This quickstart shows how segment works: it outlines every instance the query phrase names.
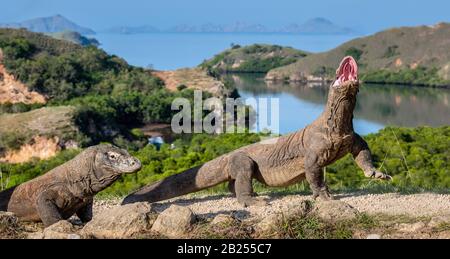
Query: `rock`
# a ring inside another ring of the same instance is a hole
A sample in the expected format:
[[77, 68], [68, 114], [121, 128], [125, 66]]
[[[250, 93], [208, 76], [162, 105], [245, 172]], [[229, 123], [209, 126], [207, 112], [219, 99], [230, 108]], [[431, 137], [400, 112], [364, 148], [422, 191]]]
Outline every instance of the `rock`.
[[191, 210], [187, 207], [176, 205], [172, 205], [167, 209], [165, 210], [158, 216], [151, 229], [152, 231], [164, 236], [171, 238], [178, 238], [184, 236], [191, 229], [192, 225], [195, 221], [195, 216]]
[[368, 239], [381, 239], [381, 235], [377, 234], [370, 234], [365, 238]]
[[283, 216], [287, 218], [298, 217], [303, 217], [307, 215], [311, 210], [312, 209], [312, 205], [311, 201], [304, 200], [299, 203], [294, 203], [288, 204], [288, 205], [282, 212]]
[[429, 227], [433, 228], [437, 228], [442, 225], [445, 224], [450, 224], [450, 215], [443, 215], [441, 216], [437, 216], [432, 218], [428, 224]]
[[41, 234], [39, 233], [35, 234], [34, 238], [47, 239], [80, 239], [80, 236], [77, 234], [75, 234], [76, 231], [73, 225], [69, 222], [65, 220], [62, 220], [58, 222], [44, 229], [44, 230]]
[[314, 211], [318, 216], [324, 220], [330, 221], [353, 220], [358, 216], [359, 212], [354, 208], [348, 204], [344, 202], [336, 200], [330, 201], [319, 201], [316, 205]]
[[6, 232], [11, 229], [16, 229], [18, 226], [18, 218], [11, 212], [0, 211], [0, 232]]
[[150, 205], [147, 203], [134, 203], [116, 207], [104, 211], [97, 215], [89, 222], [85, 225], [81, 232], [82, 236], [88, 238], [128, 238], [140, 232], [148, 231], [151, 227], [155, 219], [154, 213], [152, 214]]
[[260, 234], [270, 233], [271, 232], [275, 229], [276, 229], [277, 225], [282, 222], [284, 217], [283, 214], [279, 213], [273, 213], [275, 214], [270, 214], [266, 216], [259, 222], [255, 225], [255, 231]]
[[401, 232], [406, 232], [411, 233], [419, 231], [426, 227], [426, 224], [422, 222], [417, 222], [415, 223], [410, 224], [406, 223], [403, 223], [398, 225], [398, 230]]
[[236, 222], [236, 219], [234, 218], [230, 215], [223, 214], [219, 214], [214, 217], [210, 224], [214, 226], [219, 226], [228, 225], [232, 224]]

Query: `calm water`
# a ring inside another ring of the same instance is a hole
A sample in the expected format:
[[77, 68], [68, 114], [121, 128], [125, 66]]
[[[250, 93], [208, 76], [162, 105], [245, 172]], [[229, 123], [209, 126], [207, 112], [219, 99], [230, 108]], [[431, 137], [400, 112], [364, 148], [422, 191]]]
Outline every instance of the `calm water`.
[[[354, 127], [357, 132], [364, 135], [375, 132], [389, 125], [412, 127], [423, 125], [435, 126], [450, 125], [450, 89], [434, 89], [406, 86], [390, 85], [362, 85], [358, 97], [357, 105], [355, 109]], [[296, 84], [266, 83], [261, 75], [228, 75], [237, 88], [242, 98], [253, 97], [279, 98], [279, 107], [280, 119], [279, 123], [280, 133], [289, 133], [304, 127], [320, 115], [326, 102], [328, 86], [308, 86]]]
[[[314, 52], [327, 51], [349, 40], [355, 36], [304, 36], [288, 34], [236, 34], [154, 33], [150, 34], [122, 35], [116, 34], [99, 34], [95, 37], [102, 43], [101, 47], [111, 54], [115, 54], [126, 59], [130, 64], [144, 67], [151, 65], [156, 69], [166, 70], [196, 66], [204, 60], [209, 58], [229, 47], [231, 43], [243, 45], [258, 43], [276, 44]], [[450, 90], [421, 88], [405, 86], [392, 86], [366, 85], [361, 87], [355, 112], [354, 129], [362, 134], [376, 132], [387, 125], [404, 126], [411, 126], [427, 125], [431, 126], [450, 125]], [[239, 90], [242, 97], [275, 97], [280, 99], [280, 133], [287, 133], [300, 129], [312, 121], [322, 112], [327, 96], [327, 87], [311, 87], [292, 84], [273, 84], [267, 85], [262, 79], [262, 75], [232, 75], [231, 79]]]
[[115, 34], [103, 34], [101, 33], [94, 36], [102, 43], [101, 47], [111, 54], [115, 54], [126, 59], [132, 65], [147, 67], [148, 65], [152, 65], [155, 69], [168, 70], [186, 67], [191, 67], [199, 65], [203, 60], [208, 59], [222, 51], [230, 47], [231, 43], [246, 45], [257, 43], [277, 44], [284, 46], [290, 46], [295, 48], [313, 52], [324, 51], [335, 47], [349, 40], [355, 36], [305, 36], [289, 34], [277, 34], [211, 33], [158, 33], [127, 35]]

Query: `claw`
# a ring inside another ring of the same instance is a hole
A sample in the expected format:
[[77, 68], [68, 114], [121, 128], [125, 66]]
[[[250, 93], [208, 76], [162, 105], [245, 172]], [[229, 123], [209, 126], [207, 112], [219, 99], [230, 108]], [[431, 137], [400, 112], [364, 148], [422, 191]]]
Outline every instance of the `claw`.
[[319, 199], [317, 200], [327, 201], [334, 200], [333, 196], [332, 196], [327, 187], [326, 187], [313, 194], [313, 199]]
[[389, 175], [383, 173], [377, 170], [374, 171], [370, 171], [365, 173], [365, 176], [369, 178], [373, 178], [378, 179], [390, 181], [393, 178]]

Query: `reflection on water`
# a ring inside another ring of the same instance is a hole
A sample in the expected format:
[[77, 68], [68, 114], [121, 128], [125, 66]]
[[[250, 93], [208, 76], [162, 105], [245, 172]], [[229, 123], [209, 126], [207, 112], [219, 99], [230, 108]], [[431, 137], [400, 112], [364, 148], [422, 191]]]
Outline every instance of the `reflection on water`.
[[[393, 85], [379, 85], [367, 84], [361, 86], [354, 115], [354, 122], [355, 130], [361, 134], [376, 132], [387, 125], [413, 127], [422, 125], [435, 126], [450, 125], [450, 89], [438, 89]], [[327, 98], [328, 86], [273, 83], [265, 83], [262, 75], [254, 74], [237, 74], [225, 76], [235, 85], [242, 97], [274, 97], [279, 98], [280, 106], [280, 133], [288, 133], [302, 128], [314, 120], [322, 111]]]

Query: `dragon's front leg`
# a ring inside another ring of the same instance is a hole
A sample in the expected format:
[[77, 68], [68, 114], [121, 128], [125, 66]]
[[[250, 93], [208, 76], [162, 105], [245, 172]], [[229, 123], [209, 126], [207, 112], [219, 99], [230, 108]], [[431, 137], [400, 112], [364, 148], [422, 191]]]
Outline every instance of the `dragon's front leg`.
[[352, 151], [353, 156], [357, 164], [363, 171], [366, 177], [379, 179], [386, 180], [391, 180], [392, 177], [379, 171], [373, 166], [371, 153], [369, 148], [366, 142], [359, 135], [355, 133], [354, 138], [353, 144]]

